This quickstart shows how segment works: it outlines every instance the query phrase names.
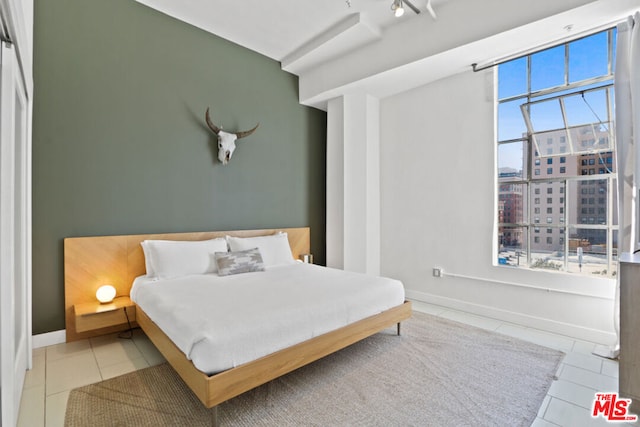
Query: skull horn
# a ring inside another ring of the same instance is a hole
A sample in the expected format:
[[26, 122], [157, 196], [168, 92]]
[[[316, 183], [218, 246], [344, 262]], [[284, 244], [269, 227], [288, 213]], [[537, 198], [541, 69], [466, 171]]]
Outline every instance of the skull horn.
[[259, 122], [255, 127], [250, 130], [246, 131], [237, 132], [235, 133], [238, 139], [251, 135], [258, 127], [259, 126]]
[[209, 111], [209, 106], [206, 111], [206, 115], [205, 116], [208, 127], [209, 127], [217, 136], [221, 129], [218, 127], [211, 121]]

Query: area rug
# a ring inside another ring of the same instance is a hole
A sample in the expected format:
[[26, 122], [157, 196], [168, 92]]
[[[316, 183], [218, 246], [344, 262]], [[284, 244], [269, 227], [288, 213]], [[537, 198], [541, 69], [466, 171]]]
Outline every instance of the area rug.
[[[529, 426], [534, 420], [563, 356], [561, 352], [459, 323], [421, 313], [414, 313], [412, 318], [403, 324], [401, 336], [395, 335], [395, 328], [386, 330], [327, 357], [221, 404], [218, 411], [219, 423], [225, 426]], [[67, 427], [86, 426], [211, 426], [211, 415], [168, 364], [163, 364], [72, 390], [68, 400], [65, 423]]]

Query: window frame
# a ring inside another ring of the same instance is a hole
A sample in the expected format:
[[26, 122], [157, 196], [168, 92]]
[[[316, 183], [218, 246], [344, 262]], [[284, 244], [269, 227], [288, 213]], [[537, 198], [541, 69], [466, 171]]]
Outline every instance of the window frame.
[[[523, 167], [521, 179], [514, 177], [503, 179], [500, 174], [500, 164], [496, 163], [497, 183], [495, 188], [500, 201], [500, 185], [520, 185], [523, 189], [523, 204], [527, 207], [523, 209], [522, 222], [513, 223], [499, 222], [498, 211], [493, 218], [497, 218], [498, 247], [494, 251], [494, 265], [507, 268], [512, 267], [499, 261], [501, 229], [519, 229], [526, 236], [520, 250], [526, 257], [525, 266], [532, 270], [532, 245], [542, 239], [534, 237], [542, 224], [537, 207], [535, 221], [533, 217], [534, 206], [539, 206], [539, 189], [531, 190], [538, 184], [559, 182], [563, 196], [559, 211], [560, 215], [559, 221], [544, 222], [544, 226], [559, 229], [559, 241], [564, 248], [562, 271], [571, 275], [569, 258], [570, 254], [571, 231], [580, 229], [595, 230], [604, 230], [606, 234], [606, 274], [598, 277], [610, 278], [613, 274], [617, 255], [614, 243], [619, 228], [613, 219], [615, 187], [617, 180], [617, 171], [611, 172], [608, 166], [616, 155], [615, 141], [611, 142], [610, 157], [589, 163], [583, 168], [577, 159], [576, 176], [547, 177], [539, 173], [544, 158], [560, 157], [559, 163], [566, 164], [566, 157], [575, 154], [562, 152], [556, 154], [538, 155], [538, 149], [543, 150], [542, 146], [536, 145], [530, 132], [521, 138], [514, 138], [501, 140], [499, 131], [496, 135], [496, 151], [504, 144], [522, 143], [523, 152]], [[565, 55], [564, 84], [531, 92], [531, 60], [536, 51], [526, 55], [527, 93], [500, 98], [496, 88], [496, 107], [503, 103], [518, 101], [529, 103], [535, 102], [541, 99], [583, 92], [587, 90], [609, 88], [613, 84], [614, 72], [613, 67], [615, 35], [614, 27], [582, 37], [588, 37], [607, 32], [607, 74], [574, 82], [569, 82], [569, 57], [570, 45], [577, 40], [570, 40], [563, 43]], [[569, 217], [573, 203], [578, 203], [581, 196], [580, 181], [602, 181], [607, 181], [605, 224], [599, 223], [601, 215], [595, 223], [583, 223], [579, 211], [575, 216], [573, 223]], [[606, 106], [609, 116], [613, 120], [613, 101], [607, 91], [606, 96]], [[604, 165], [606, 169], [605, 173], [592, 169], [594, 164], [600, 166]], [[546, 164], [554, 164], [552, 160], [547, 160]], [[562, 167], [562, 174], [566, 173], [566, 168]], [[550, 271], [536, 268], [535, 271]], [[495, 121], [499, 120], [498, 114]]]

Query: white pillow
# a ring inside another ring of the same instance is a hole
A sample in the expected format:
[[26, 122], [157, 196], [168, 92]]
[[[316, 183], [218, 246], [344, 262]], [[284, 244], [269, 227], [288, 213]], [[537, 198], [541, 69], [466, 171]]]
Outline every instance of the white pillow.
[[287, 233], [282, 232], [273, 235], [244, 238], [230, 236], [226, 236], [227, 242], [231, 251], [242, 251], [258, 247], [265, 266], [267, 267], [282, 264], [292, 263], [294, 261], [289, 244]]
[[145, 256], [145, 264], [147, 271], [147, 276], [161, 278], [170, 278], [193, 274], [202, 274], [213, 273], [217, 271], [215, 259], [215, 252], [227, 252], [227, 244], [225, 238], [217, 238], [212, 240], [198, 241], [146, 240], [141, 243]]

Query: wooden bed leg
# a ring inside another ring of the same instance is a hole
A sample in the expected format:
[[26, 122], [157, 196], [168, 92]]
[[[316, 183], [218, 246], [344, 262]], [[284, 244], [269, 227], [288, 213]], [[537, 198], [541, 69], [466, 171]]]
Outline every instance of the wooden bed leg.
[[400, 336], [401, 334], [401, 324], [399, 321], [397, 324], [397, 335]]
[[219, 427], [218, 408], [218, 406], [215, 406], [211, 408], [211, 426], [214, 427]]

